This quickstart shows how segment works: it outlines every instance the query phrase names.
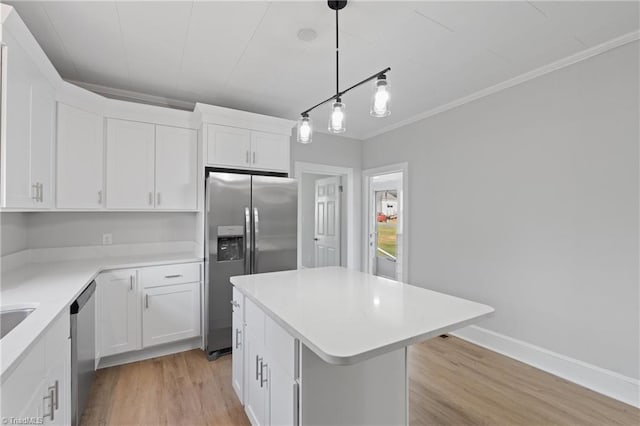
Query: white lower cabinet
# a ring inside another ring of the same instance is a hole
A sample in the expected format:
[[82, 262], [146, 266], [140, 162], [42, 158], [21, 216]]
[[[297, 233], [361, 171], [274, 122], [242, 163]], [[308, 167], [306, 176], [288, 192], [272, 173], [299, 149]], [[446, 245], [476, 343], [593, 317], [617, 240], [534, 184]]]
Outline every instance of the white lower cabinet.
[[141, 349], [140, 309], [137, 273], [136, 269], [127, 269], [106, 272], [99, 275], [96, 280], [99, 294], [99, 308], [100, 316], [98, 323], [100, 340], [99, 352], [101, 357], [108, 356], [131, 351]]
[[144, 289], [143, 326], [143, 346], [147, 347], [198, 336], [200, 335], [200, 283], [187, 283], [185, 284], [169, 285]]
[[234, 288], [233, 291], [233, 298], [232, 303], [233, 307], [232, 322], [232, 349], [234, 353], [232, 357], [232, 384], [233, 388], [241, 402], [244, 404], [244, 380], [245, 382], [244, 370], [245, 362], [243, 349], [245, 337], [244, 316], [244, 302], [241, 294]]
[[295, 352], [296, 340], [277, 324], [252, 302], [246, 298], [239, 298], [234, 288], [234, 300], [240, 299], [244, 305], [245, 326], [244, 330], [245, 336], [241, 346], [233, 346], [233, 357], [244, 361], [244, 371], [233, 369], [233, 384], [242, 383], [240, 376], [244, 372], [244, 407], [250, 421], [254, 426], [267, 425], [298, 425], [298, 415], [299, 387], [296, 378], [296, 369]]
[[193, 338], [201, 335], [201, 290], [202, 276], [200, 263], [188, 263], [109, 271], [101, 274], [97, 277], [99, 306], [98, 336], [100, 357], [126, 353], [162, 344]]
[[32, 422], [42, 417], [42, 424], [53, 424], [66, 425], [71, 423], [70, 412], [71, 414], [70, 369], [71, 350], [70, 343], [70, 319], [69, 312], [64, 310], [54, 321], [45, 334], [36, 341], [22, 360], [8, 377], [2, 381], [2, 391], [0, 411], [3, 419], [10, 423], [26, 423], [25, 418], [35, 418]]

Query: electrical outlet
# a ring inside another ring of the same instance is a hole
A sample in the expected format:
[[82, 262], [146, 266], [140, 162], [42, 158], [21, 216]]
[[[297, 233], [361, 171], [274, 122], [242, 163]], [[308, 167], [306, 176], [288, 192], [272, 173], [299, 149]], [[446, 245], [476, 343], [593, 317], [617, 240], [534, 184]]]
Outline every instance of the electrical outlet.
[[105, 245], [111, 245], [112, 243], [112, 233], [102, 234], [102, 244]]

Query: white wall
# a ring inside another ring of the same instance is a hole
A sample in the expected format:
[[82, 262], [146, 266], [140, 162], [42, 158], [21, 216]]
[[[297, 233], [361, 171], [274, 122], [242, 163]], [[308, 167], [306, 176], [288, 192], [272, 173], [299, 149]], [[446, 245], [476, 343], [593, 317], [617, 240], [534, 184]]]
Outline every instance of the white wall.
[[635, 42], [460, 107], [379, 136], [364, 143], [363, 168], [408, 161], [410, 216], [409, 282], [489, 304], [496, 308], [496, 316], [483, 322], [480, 326], [637, 379], [640, 375], [638, 208], [639, 196], [639, 123], [639, 43]]
[[23, 250], [27, 248], [27, 221], [25, 213], [10, 213], [2, 212], [0, 215], [0, 256], [3, 256]]
[[157, 212], [47, 212], [43, 213], [27, 213], [27, 247], [34, 248], [67, 247], [75, 246], [102, 245], [102, 233], [112, 233], [113, 244], [123, 244], [178, 241], [195, 241], [196, 223], [197, 214], [190, 212], [173, 212], [169, 213]]

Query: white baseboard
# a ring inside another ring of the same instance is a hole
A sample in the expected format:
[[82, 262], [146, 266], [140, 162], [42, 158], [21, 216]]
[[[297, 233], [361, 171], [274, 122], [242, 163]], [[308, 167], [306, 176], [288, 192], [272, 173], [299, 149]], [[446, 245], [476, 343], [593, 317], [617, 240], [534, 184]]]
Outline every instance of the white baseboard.
[[201, 337], [191, 338], [192, 339], [157, 346], [137, 351], [129, 352], [121, 354], [113, 355], [101, 358], [97, 368], [100, 369], [149, 359], [178, 353], [201, 348], [202, 339]]
[[532, 366], [627, 404], [640, 408], [640, 381], [636, 379], [577, 360], [566, 356], [486, 329], [472, 325], [458, 330], [450, 334]]

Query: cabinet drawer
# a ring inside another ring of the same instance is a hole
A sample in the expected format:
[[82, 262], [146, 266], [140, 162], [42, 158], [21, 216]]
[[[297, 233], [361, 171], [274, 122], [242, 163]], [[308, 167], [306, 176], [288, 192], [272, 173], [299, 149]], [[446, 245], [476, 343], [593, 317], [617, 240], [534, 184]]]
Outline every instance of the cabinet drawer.
[[140, 281], [144, 289], [145, 288], [184, 283], [197, 282], [201, 281], [200, 268], [200, 263], [190, 263], [188, 264], [180, 264], [168, 265], [144, 268], [140, 268]]

